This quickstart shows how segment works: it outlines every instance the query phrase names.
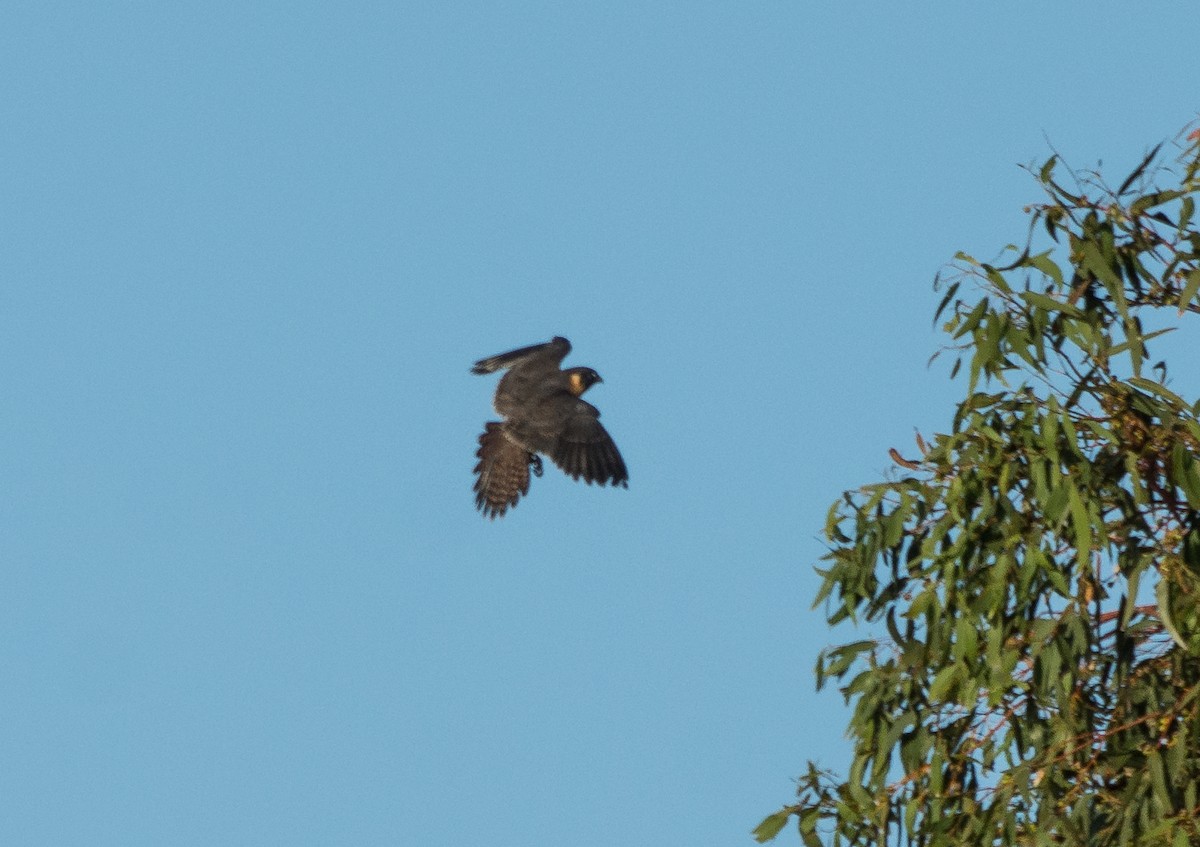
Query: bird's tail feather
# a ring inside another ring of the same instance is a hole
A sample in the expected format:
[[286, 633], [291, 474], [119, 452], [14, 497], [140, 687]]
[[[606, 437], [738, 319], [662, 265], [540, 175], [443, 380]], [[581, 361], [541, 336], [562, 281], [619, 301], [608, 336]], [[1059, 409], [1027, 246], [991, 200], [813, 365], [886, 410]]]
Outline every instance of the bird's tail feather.
[[476, 495], [476, 507], [487, 517], [493, 519], [503, 515], [529, 490], [531, 465], [535, 475], [541, 476], [541, 464], [540, 459], [509, 439], [504, 433], [502, 424], [495, 422], [487, 422], [484, 433], [479, 436], [480, 447], [476, 454], [480, 461], [473, 471], [478, 475], [474, 488]]

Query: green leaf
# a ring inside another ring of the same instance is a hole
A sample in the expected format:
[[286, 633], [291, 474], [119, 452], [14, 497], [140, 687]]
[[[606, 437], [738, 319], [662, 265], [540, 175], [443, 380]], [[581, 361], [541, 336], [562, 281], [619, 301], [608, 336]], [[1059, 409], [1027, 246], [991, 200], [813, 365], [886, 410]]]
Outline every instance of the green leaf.
[[830, 541], [841, 544], [848, 543], [851, 539], [842, 532], [840, 528], [841, 516], [841, 501], [835, 501], [831, 506], [827, 514], [825, 529], [825, 537]]
[[934, 314], [933, 323], [936, 324], [945, 308], [958, 291], [961, 284], [960, 282], [955, 282], [949, 286], [945, 294], [939, 304]]
[[1068, 500], [1074, 532], [1078, 565], [1082, 568], [1086, 568], [1089, 564], [1092, 547], [1092, 538], [1090, 517], [1077, 488], [1068, 482], [1069, 491]]
[[1070, 496], [1071, 488], [1067, 482], [1061, 480], [1059, 485], [1051, 491], [1048, 500], [1041, 505], [1044, 514], [1050, 527], [1056, 529], [1065, 519]]
[[963, 322], [957, 329], [953, 337], [956, 339], [962, 337], [976, 328], [983, 318], [984, 314], [988, 307], [989, 303], [988, 298], [982, 298], [966, 317]]
[[[1139, 344], [1143, 344], [1148, 341], [1165, 334], [1176, 331], [1176, 327], [1168, 327], [1139, 336]], [[1132, 342], [1127, 340], [1112, 347], [1109, 351], [1109, 356], [1114, 357], [1124, 353], [1132, 347]]]
[[929, 689], [928, 696], [930, 701], [934, 703], [945, 702], [947, 694], [957, 681], [960, 673], [960, 666], [955, 663], [942, 668], [936, 675]]
[[775, 838], [787, 823], [792, 813], [791, 809], [786, 808], [765, 818], [752, 832], [753, 837], [760, 843], [764, 843]]
[[1127, 578], [1126, 592], [1123, 596], [1121, 606], [1120, 629], [1123, 631], [1127, 629], [1137, 602], [1137, 593], [1140, 581], [1141, 568], [1126, 574]]
[[1083, 318], [1083, 312], [1076, 307], [1063, 301], [1058, 300], [1048, 295], [1032, 291], [1022, 291], [1019, 296], [1032, 306], [1054, 312], [1061, 312], [1079, 318]]
[[1180, 295], [1178, 313], [1181, 317], [1186, 311], [1200, 289], [1200, 267], [1190, 269], [1187, 275], [1187, 281]]
[[799, 832], [805, 847], [824, 847], [816, 829], [820, 819], [820, 808], [808, 808], [799, 814]]
[[[1128, 381], [1130, 384], [1148, 391], [1171, 404], [1177, 409], [1187, 408], [1188, 404], [1178, 395], [1165, 388], [1162, 384], [1142, 377], [1131, 377]], [[1151, 410], [1152, 413], [1157, 410]]]
[[1196, 467], [1196, 460], [1182, 443], [1176, 443], [1172, 449], [1172, 471], [1173, 481], [1182, 489], [1189, 504], [1194, 509], [1200, 509], [1200, 474]]
[[1188, 650], [1188, 645], [1176, 627], [1172, 615], [1170, 607], [1170, 587], [1167, 578], [1160, 578], [1155, 591], [1158, 607], [1158, 617], [1174, 642], [1184, 650]]
[[1011, 294], [1012, 290], [1001, 272], [996, 268], [988, 264], [983, 264], [982, 267], [989, 281], [1000, 291], [1005, 294]]
[[[1059, 288], [1063, 287], [1064, 283], [1062, 272], [1058, 265], [1050, 258], [1050, 251], [1027, 257], [1027, 263], [1031, 265], [1053, 280]], [[1024, 295], [1032, 292], [1023, 292]]]
[[1056, 401], [1050, 408], [1050, 413], [1041, 418], [1041, 443], [1046, 452], [1057, 465], [1058, 461], [1059, 412]]
[[962, 614], [955, 625], [955, 642], [953, 655], [957, 658], [967, 661], [973, 661], [977, 652], [978, 642], [978, 633], [973, 623], [966, 614]]
[[882, 737], [877, 753], [881, 760], [888, 755], [904, 733], [917, 724], [918, 717], [915, 711], [909, 710], [899, 717], [892, 725], [887, 734]]
[[1050, 561], [1045, 571], [1045, 575], [1047, 579], [1059, 594], [1064, 597], [1071, 597], [1071, 590], [1063, 571], [1055, 565], [1055, 562]]
[[[1123, 343], [1129, 352], [1131, 368], [1135, 376], [1140, 376], [1145, 349], [1137, 319], [1133, 317], [1124, 321], [1124, 330], [1127, 341]], [[1109, 356], [1117, 355], [1109, 350]]]
[[1061, 415], [1061, 421], [1064, 432], [1067, 438], [1068, 445], [1075, 454], [1081, 458], [1086, 458], [1079, 446], [1078, 437], [1070, 411], [1064, 410]]
[[1147, 754], [1147, 763], [1155, 796], [1162, 809], [1170, 809], [1172, 805], [1164, 768], [1162, 758], [1156, 750], [1150, 750]]
[[1058, 160], [1058, 156], [1054, 155], [1047, 160], [1041, 169], [1039, 175], [1039, 179], [1044, 183], [1050, 182], [1052, 174]]
[[1178, 736], [1167, 742], [1165, 756], [1165, 762], [1168, 773], [1178, 775], [1185, 773], [1185, 760], [1189, 746], [1187, 738]]
[[1082, 265], [1093, 274], [1105, 287], [1112, 298], [1122, 317], [1126, 316], [1124, 309], [1123, 284], [1119, 274], [1109, 259], [1105, 257], [1099, 244], [1092, 239], [1083, 243], [1081, 250]]
[[1170, 202], [1183, 196], [1184, 192], [1177, 190], [1163, 190], [1142, 197], [1132, 203], [1129, 208], [1130, 217], [1140, 216], [1150, 209]]
[[1190, 196], [1185, 196], [1180, 203], [1180, 212], [1177, 227], [1180, 232], [1186, 231], [1194, 214], [1195, 208], [1195, 203], [1194, 198]]

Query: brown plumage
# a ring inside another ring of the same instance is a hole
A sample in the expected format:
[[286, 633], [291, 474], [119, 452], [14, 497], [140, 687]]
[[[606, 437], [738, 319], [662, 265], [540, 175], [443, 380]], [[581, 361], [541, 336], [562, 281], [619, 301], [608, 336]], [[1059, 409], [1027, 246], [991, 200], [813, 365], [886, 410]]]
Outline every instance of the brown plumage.
[[628, 472], [618, 450], [599, 420], [599, 411], [580, 396], [601, 379], [593, 369], [580, 366], [562, 370], [559, 365], [572, 348], [566, 338], [556, 337], [547, 343], [529, 346], [478, 361], [471, 370], [478, 375], [507, 369], [496, 391], [494, 405], [504, 422], [488, 422], [479, 440], [475, 481], [476, 505], [489, 519], [501, 516], [529, 491], [530, 473], [541, 476], [542, 467], [539, 453], [547, 456], [569, 476], [590, 483], [627, 487]]
[[497, 422], [488, 422], [479, 438], [480, 447], [476, 454], [480, 461], [473, 470], [478, 476], [474, 487], [477, 507], [490, 517], [504, 514], [508, 508], [515, 505], [520, 497], [528, 493], [530, 482], [530, 469], [533, 465], [535, 475], [541, 475], [541, 461], [535, 454], [531, 454], [504, 435], [503, 425]]

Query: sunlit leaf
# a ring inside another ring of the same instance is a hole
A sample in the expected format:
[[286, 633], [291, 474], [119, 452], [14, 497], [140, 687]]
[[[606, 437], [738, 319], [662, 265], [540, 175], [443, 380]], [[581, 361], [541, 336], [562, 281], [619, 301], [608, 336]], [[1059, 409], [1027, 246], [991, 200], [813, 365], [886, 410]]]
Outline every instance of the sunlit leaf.
[[1180, 647], [1187, 650], [1189, 646], [1175, 625], [1171, 605], [1171, 589], [1167, 579], [1159, 579], [1155, 592], [1158, 605], [1157, 610], [1159, 619], [1169, 634], [1172, 640]]
[[1181, 317], [1195, 298], [1200, 288], [1200, 267], [1189, 270], [1186, 277], [1186, 282], [1180, 295], [1178, 313]]
[[960, 666], [956, 663], [942, 668], [935, 677], [929, 689], [929, 699], [935, 703], [946, 699], [948, 693], [958, 680], [960, 672]]
[[763, 843], [774, 839], [787, 823], [792, 813], [788, 808], [767, 817], [753, 830], [752, 834], [756, 841]]
[[[1050, 257], [1050, 251], [1045, 252], [1034, 255], [1028, 257], [1028, 263], [1052, 279], [1058, 287], [1063, 287], [1063, 277], [1061, 269]], [[1022, 296], [1033, 292], [1022, 292]]]

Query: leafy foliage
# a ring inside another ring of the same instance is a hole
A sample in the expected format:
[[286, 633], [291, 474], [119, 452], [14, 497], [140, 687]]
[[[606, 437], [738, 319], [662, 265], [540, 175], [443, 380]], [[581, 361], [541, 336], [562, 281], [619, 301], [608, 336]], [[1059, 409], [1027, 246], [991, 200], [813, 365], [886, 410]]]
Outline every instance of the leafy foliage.
[[1094, 172], [1062, 181], [1056, 157], [1034, 174], [1048, 199], [1027, 209], [1032, 222], [1025, 246], [1006, 248], [1010, 261], [995, 266], [961, 254], [936, 286], [944, 292], [937, 315], [952, 338], [953, 374], [965, 365], [967, 396], [957, 407], [951, 433], [937, 435], [914, 460], [899, 459], [897, 477], [847, 493], [831, 508], [825, 530], [830, 547], [819, 595], [830, 624], [866, 622], [888, 635], [827, 649], [816, 664], [818, 686], [836, 681], [853, 711], [848, 730], [855, 754], [844, 778], [811, 765], [799, 782], [798, 801], [765, 819], [753, 835], [769, 841], [795, 817], [804, 845], [1186, 845], [1200, 843], [1200, 405], [1171, 391], [1166, 363], [1152, 358], [1149, 343], [1200, 310], [1200, 236], [1193, 219], [1200, 186], [1200, 141], [1193, 132], [1173, 166], [1162, 164], [1158, 147], [1115, 189]]

